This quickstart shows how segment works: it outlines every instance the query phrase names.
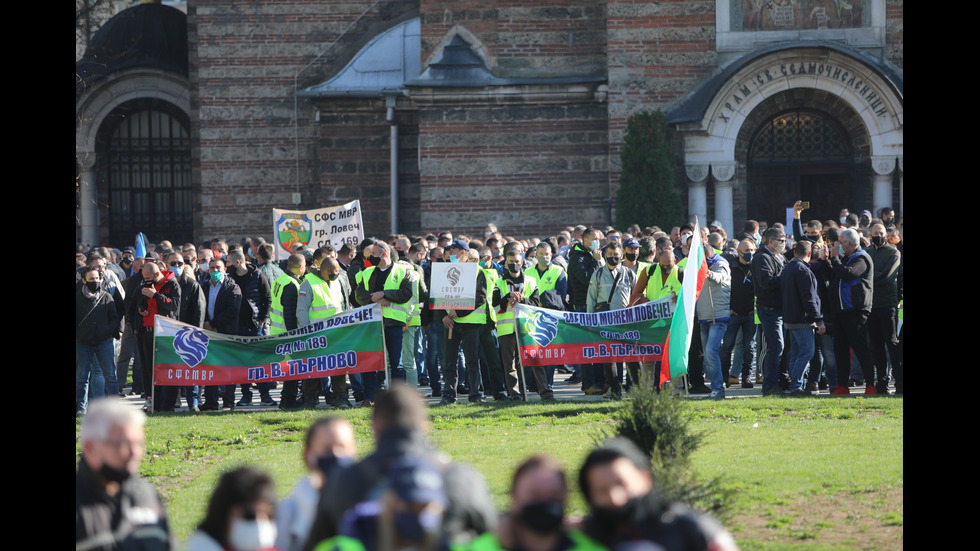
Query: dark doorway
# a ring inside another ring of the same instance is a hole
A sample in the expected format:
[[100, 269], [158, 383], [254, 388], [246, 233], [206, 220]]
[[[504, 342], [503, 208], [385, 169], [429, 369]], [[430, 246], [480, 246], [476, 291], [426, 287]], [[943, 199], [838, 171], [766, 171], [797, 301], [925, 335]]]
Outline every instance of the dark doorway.
[[753, 137], [749, 150], [747, 175], [748, 189], [747, 205], [749, 218], [771, 222], [787, 222], [787, 212], [796, 200], [810, 201], [810, 209], [804, 212], [803, 219], [837, 219], [840, 209], [852, 205], [855, 198], [866, 186], [862, 172], [853, 159], [851, 142], [847, 133], [836, 120], [820, 112], [799, 110], [778, 114], [760, 127]]
[[189, 119], [180, 109], [168, 103], [152, 99], [141, 99], [126, 103], [114, 110], [101, 127], [99, 133], [99, 173], [106, 191], [109, 235], [109, 243], [115, 246], [132, 245], [138, 232], [143, 232], [153, 243], [168, 238], [173, 244], [193, 241], [193, 215]]

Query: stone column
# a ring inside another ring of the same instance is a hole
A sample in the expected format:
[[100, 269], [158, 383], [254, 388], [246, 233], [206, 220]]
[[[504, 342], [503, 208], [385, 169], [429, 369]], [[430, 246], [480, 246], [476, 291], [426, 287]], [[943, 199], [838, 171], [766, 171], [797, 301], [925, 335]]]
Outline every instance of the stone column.
[[904, 212], [904, 168], [903, 157], [899, 157], [898, 160], [899, 192], [899, 203], [897, 211], [895, 216], [902, 216]]
[[884, 207], [893, 207], [892, 190], [892, 181], [897, 159], [893, 157], [872, 157], [872, 165], [874, 173], [873, 180], [873, 210], [872, 214], [876, 216], [879, 210]]
[[707, 202], [706, 181], [709, 170], [709, 165], [689, 165], [685, 166], [688, 179], [688, 220], [693, 222], [696, 216], [699, 222], [699, 225], [704, 226], [710, 222], [707, 218]]
[[79, 221], [81, 228], [81, 238], [83, 243], [92, 246], [99, 245], [98, 213], [96, 205], [97, 197], [96, 177], [94, 169], [96, 157], [95, 152], [84, 152], [75, 159], [81, 170], [81, 177], [79, 183]]
[[729, 236], [734, 236], [733, 201], [733, 183], [732, 178], [735, 173], [735, 163], [712, 163], [711, 168], [711, 172], [715, 180], [715, 219], [719, 221], [726, 231]]

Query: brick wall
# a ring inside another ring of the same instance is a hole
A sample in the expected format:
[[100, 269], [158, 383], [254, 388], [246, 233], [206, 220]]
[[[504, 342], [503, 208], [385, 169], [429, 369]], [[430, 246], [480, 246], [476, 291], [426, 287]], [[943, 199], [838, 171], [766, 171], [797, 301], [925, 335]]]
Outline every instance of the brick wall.
[[451, 108], [423, 107], [419, 114], [421, 173], [422, 228], [429, 231], [446, 229], [479, 235], [487, 223], [494, 222], [504, 235], [525, 236], [552, 235], [568, 224], [603, 223], [608, 219], [607, 194], [608, 147], [604, 105], [597, 102], [559, 105], [516, 105], [506, 106], [462, 105]]
[[[717, 66], [717, 53], [715, 49], [715, 2], [710, 0], [682, 0], [651, 2], [638, 2], [631, 0], [609, 0], [607, 4], [607, 36], [609, 89], [608, 112], [609, 121], [610, 167], [609, 177], [614, 196], [618, 186], [623, 138], [628, 118], [639, 111], [665, 109], [673, 102], [691, 90]], [[678, 190], [684, 198], [685, 189], [679, 185]]]
[[605, 2], [601, 0], [540, 0], [531, 2], [520, 0], [423, 0], [421, 7], [422, 31], [422, 58], [424, 62], [441, 47], [447, 34], [454, 25], [461, 25], [480, 39], [490, 59], [490, 69], [499, 77], [541, 76], [592, 76], [605, 74]]
[[[318, 128], [319, 138], [320, 179], [315, 198], [323, 206], [339, 204], [356, 199], [361, 201], [362, 219], [366, 236], [388, 235], [390, 228], [390, 129], [383, 100], [321, 100], [316, 103], [322, 109]], [[404, 232], [418, 232], [420, 227], [418, 152], [418, 115], [414, 109], [395, 111], [399, 131], [399, 231]]]
[[[324, 81], [337, 72], [369, 39], [398, 21], [418, 14], [418, 0], [386, 0], [371, 8], [372, 0], [342, 2], [266, 0], [246, 3], [230, 0], [190, 0], [188, 8], [192, 94], [192, 133], [194, 140], [194, 178], [200, 192], [200, 210], [195, 234], [204, 240], [214, 235], [230, 237], [260, 234], [271, 238], [271, 207], [293, 208], [292, 194], [297, 191], [303, 193], [302, 209], [333, 205], [323, 202], [328, 193], [322, 192], [317, 155], [320, 149], [312, 104], [304, 99], [294, 103], [294, 91]], [[350, 199], [338, 197], [340, 203]]]

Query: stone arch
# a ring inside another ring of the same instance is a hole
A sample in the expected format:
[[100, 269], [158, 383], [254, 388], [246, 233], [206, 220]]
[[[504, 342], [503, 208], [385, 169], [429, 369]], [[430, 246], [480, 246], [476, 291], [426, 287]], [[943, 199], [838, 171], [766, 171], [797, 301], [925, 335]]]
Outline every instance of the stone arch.
[[[903, 155], [903, 96], [901, 79], [892, 68], [881, 66], [876, 61], [833, 44], [776, 46], [736, 61], [724, 68], [672, 108], [669, 118], [683, 139], [685, 166], [689, 181], [688, 209], [690, 217], [719, 219], [729, 231], [734, 229], [734, 200], [739, 192], [744, 193], [744, 155], [739, 150], [758, 126], [760, 118], [788, 103], [820, 109], [843, 119], [851, 137], [860, 137], [855, 150], [869, 160], [875, 175], [874, 194], [875, 208], [891, 203], [890, 180]], [[714, 201], [708, 201], [708, 173], [713, 177]], [[714, 214], [709, 216], [709, 205], [714, 202]]]
[[149, 68], [134, 68], [111, 74], [83, 93], [76, 103], [76, 162], [78, 177], [78, 220], [80, 233], [77, 237], [84, 243], [94, 244], [105, 241], [109, 230], [100, 221], [100, 214], [99, 185], [97, 173], [97, 143], [100, 129], [110, 115], [118, 108], [131, 101], [148, 98], [156, 99], [171, 104], [190, 119], [190, 86], [187, 78], [171, 72]]

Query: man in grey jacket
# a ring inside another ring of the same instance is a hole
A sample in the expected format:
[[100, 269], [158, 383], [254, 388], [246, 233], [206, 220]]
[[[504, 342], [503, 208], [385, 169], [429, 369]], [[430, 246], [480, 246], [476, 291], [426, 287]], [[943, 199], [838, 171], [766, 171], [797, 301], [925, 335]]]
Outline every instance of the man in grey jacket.
[[[636, 284], [636, 273], [622, 264], [623, 254], [622, 246], [617, 242], [612, 242], [605, 247], [603, 254], [605, 264], [594, 271], [591, 277], [587, 295], [587, 309], [589, 313], [620, 309], [628, 307], [632, 291]], [[623, 367], [622, 363], [602, 364], [610, 388], [604, 396], [609, 399], [616, 400], [622, 400], [622, 389]]]
[[[708, 271], [704, 285], [696, 305], [698, 317], [700, 321], [701, 338], [704, 356], [704, 370], [710, 381], [710, 399], [725, 399], [725, 388], [721, 365], [720, 349], [730, 318], [731, 271], [728, 262], [722, 257], [720, 249], [724, 240], [719, 233], [711, 233], [708, 238], [708, 242], [703, 244]], [[696, 271], [697, 267], [691, 266], [691, 269]]]

